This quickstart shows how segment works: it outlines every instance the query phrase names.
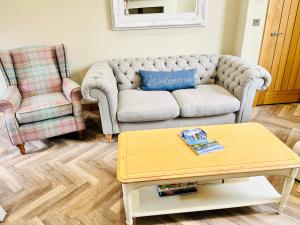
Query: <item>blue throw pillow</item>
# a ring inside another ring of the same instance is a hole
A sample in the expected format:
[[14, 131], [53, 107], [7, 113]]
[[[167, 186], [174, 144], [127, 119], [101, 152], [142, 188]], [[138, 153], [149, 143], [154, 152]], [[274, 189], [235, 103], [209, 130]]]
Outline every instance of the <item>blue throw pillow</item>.
[[192, 70], [184, 70], [168, 72], [162, 71], [150, 71], [140, 70], [139, 72], [141, 79], [141, 89], [146, 91], [159, 90], [171, 91], [180, 89], [195, 88], [195, 74], [196, 70], [194, 69], [190, 69]]

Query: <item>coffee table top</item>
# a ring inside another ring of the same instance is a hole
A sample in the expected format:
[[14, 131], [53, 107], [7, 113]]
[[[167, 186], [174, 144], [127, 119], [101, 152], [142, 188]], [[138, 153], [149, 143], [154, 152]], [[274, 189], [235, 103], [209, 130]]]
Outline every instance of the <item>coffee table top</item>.
[[118, 166], [117, 177], [120, 182], [125, 183], [185, 178], [214, 175], [231, 174], [235, 173], [264, 171], [280, 169], [295, 168], [300, 167], [300, 158], [281, 141], [263, 126], [257, 123], [244, 123], [240, 124], [215, 125], [207, 126], [197, 126], [204, 130], [208, 133], [208, 137], [216, 140], [226, 148], [222, 150], [202, 155], [198, 155], [181, 140], [178, 135], [184, 128], [165, 129], [141, 131], [132, 131], [121, 133], [118, 140]]

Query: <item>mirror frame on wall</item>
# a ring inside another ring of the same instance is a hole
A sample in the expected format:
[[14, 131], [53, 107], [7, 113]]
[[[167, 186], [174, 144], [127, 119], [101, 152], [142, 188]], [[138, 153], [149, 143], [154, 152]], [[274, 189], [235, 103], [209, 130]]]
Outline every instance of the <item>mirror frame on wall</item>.
[[113, 30], [143, 29], [160, 28], [179, 27], [202, 26], [207, 26], [208, 0], [195, 0], [196, 3], [195, 12], [191, 12], [179, 13], [174, 15], [160, 14], [153, 14], [131, 15], [125, 15], [124, 0], [110, 0], [112, 15], [112, 22]]

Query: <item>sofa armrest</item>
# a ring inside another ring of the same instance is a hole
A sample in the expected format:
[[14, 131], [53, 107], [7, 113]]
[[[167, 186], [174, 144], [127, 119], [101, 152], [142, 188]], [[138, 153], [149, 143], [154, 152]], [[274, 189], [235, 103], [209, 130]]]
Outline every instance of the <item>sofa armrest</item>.
[[95, 64], [88, 70], [88, 71], [86, 75], [83, 80], [82, 87], [82, 93], [84, 98], [89, 101], [95, 101], [99, 100], [94, 98], [96, 97], [91, 96], [91, 90], [94, 89], [98, 89], [105, 93], [105, 95], [109, 98], [114, 98], [118, 95], [118, 91], [117, 84], [115, 77], [112, 70], [108, 64], [108, 63], [104, 62], [100, 62]]
[[4, 112], [4, 119], [8, 134], [12, 143], [12, 144], [16, 145], [24, 143], [19, 133], [19, 126], [15, 116], [15, 113], [19, 108], [22, 98], [17, 86], [13, 85], [14, 86], [10, 86], [5, 90], [0, 98], [0, 112]]
[[103, 130], [104, 134], [111, 134], [118, 133], [117, 113], [118, 103], [118, 91], [116, 79], [113, 72], [111, 68], [107, 62], [100, 62], [93, 65], [88, 71], [86, 75], [83, 80], [82, 87], [82, 93], [85, 100], [92, 101], [98, 101], [102, 125]]
[[75, 82], [69, 78], [63, 78], [63, 84], [62, 86], [63, 92], [66, 98], [71, 102], [80, 102], [80, 101], [82, 98], [80, 86]]
[[260, 85], [256, 87], [256, 90], [263, 90], [267, 89], [271, 82], [271, 77], [270, 73], [260, 66], [252, 64], [247, 63], [246, 61], [241, 58], [234, 56], [224, 55], [226, 56], [221, 56], [218, 66], [217, 77], [217, 82], [222, 86], [227, 89], [234, 94], [236, 88], [241, 87], [247, 87], [252, 84], [258, 79], [262, 79], [263, 81]]
[[221, 56], [218, 66], [217, 75], [217, 84], [223, 87], [233, 94], [235, 97], [239, 99], [241, 103], [240, 110], [238, 113], [236, 122], [246, 122], [250, 120], [254, 98], [257, 90], [264, 90], [268, 88], [270, 84], [272, 79], [270, 73], [260, 66], [247, 63], [246, 61], [238, 57], [225, 55], [226, 56]]

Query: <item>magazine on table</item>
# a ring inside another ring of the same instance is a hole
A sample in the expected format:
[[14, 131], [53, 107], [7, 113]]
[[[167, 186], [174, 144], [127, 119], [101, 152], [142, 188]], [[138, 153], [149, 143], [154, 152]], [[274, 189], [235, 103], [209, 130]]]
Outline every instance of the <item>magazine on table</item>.
[[178, 183], [172, 184], [158, 185], [157, 188], [158, 193], [160, 197], [178, 195], [185, 194], [189, 194], [197, 192], [197, 182], [190, 182], [186, 183]]
[[190, 187], [192, 188], [187, 188], [175, 190], [171, 191], [161, 192], [158, 191], [158, 193], [160, 197], [171, 196], [177, 195], [190, 194], [195, 193], [197, 192], [197, 188], [195, 187]]
[[195, 182], [189, 182], [187, 183], [178, 183], [172, 184], [158, 185], [158, 191], [162, 192], [167, 191], [171, 191], [185, 188], [196, 187], [197, 185], [197, 183]]
[[184, 130], [180, 132], [180, 136], [191, 149], [195, 151], [198, 155], [208, 153], [215, 151], [224, 149], [225, 148], [221, 145], [215, 140], [210, 139], [207, 137], [207, 133], [203, 130], [199, 128], [194, 128], [196, 129]]

